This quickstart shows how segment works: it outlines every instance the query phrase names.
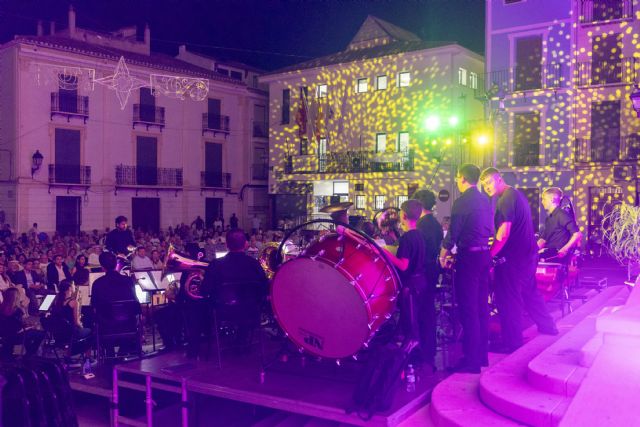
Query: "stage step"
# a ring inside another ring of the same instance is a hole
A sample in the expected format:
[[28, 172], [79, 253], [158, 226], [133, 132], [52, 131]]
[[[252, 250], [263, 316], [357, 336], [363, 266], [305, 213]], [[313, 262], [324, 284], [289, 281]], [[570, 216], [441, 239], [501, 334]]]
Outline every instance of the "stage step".
[[591, 342], [596, 334], [595, 326], [598, 315], [612, 306], [624, 305], [629, 293], [625, 288], [618, 288], [617, 292], [606, 302], [607, 308], [593, 311], [582, 320], [572, 317], [560, 322], [558, 327], [567, 331], [563, 336], [544, 350], [530, 361], [528, 365], [527, 380], [529, 384], [540, 390], [566, 396], [574, 396], [588, 370], [588, 366], [581, 363], [582, 358], [592, 359], [599, 349], [597, 342]]
[[439, 427], [479, 425], [488, 426], [551, 425], [566, 411], [568, 399], [564, 396], [539, 390], [527, 383], [528, 364], [546, 348], [559, 340], [569, 329], [593, 313], [598, 313], [605, 306], [610, 304], [610, 299], [622, 291], [620, 287], [613, 287], [595, 295], [569, 315], [557, 321], [561, 332], [559, 336], [536, 335], [535, 325], [524, 332], [525, 337], [535, 336], [517, 351], [496, 362], [491, 359], [497, 355], [490, 354], [490, 367], [484, 370], [481, 375], [461, 374], [453, 374], [435, 388], [430, 406], [430, 413], [433, 424]]
[[[527, 382], [529, 362], [535, 358], [557, 341], [562, 340], [569, 330], [580, 323], [591, 315], [599, 313], [603, 307], [610, 305], [611, 301], [621, 292], [626, 292], [626, 288], [612, 287], [604, 290], [571, 314], [557, 322], [561, 334], [557, 336], [550, 336], [540, 335], [494, 366], [483, 372], [480, 378], [479, 391], [480, 398], [485, 405], [496, 413], [532, 426], [556, 426], [564, 414], [570, 402], [570, 397], [563, 394], [558, 394], [542, 389], [538, 389]], [[550, 365], [547, 369], [554, 369]]]

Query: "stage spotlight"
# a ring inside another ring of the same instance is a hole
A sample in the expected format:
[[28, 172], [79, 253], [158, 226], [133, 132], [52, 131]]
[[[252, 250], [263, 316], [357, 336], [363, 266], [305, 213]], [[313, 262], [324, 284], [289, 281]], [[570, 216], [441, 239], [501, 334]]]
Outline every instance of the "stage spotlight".
[[425, 129], [429, 132], [437, 132], [440, 127], [440, 118], [437, 116], [429, 116], [424, 120], [424, 125]]

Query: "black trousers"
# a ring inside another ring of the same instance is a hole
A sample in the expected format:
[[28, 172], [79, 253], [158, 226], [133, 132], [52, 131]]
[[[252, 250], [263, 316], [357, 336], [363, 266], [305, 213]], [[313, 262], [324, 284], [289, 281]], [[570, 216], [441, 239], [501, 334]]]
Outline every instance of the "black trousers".
[[463, 331], [462, 349], [465, 363], [472, 367], [478, 367], [487, 362], [488, 352], [488, 322], [489, 318], [488, 295], [489, 269], [491, 261], [489, 251], [470, 252], [461, 250], [456, 257], [454, 280], [459, 316]]
[[402, 331], [406, 338], [417, 340], [420, 344], [420, 353], [423, 362], [428, 363], [433, 365], [436, 351], [435, 298], [435, 282], [431, 283], [427, 276], [420, 274], [403, 280], [403, 286], [400, 299], [401, 321]]
[[507, 350], [512, 351], [522, 345], [523, 341], [522, 333], [523, 327], [523, 311], [525, 310], [537, 325], [539, 330], [556, 330], [555, 323], [549, 313], [542, 297], [537, 288], [535, 277], [537, 262], [537, 256], [530, 259], [520, 260], [508, 260], [495, 268], [495, 297], [500, 319], [503, 343]]

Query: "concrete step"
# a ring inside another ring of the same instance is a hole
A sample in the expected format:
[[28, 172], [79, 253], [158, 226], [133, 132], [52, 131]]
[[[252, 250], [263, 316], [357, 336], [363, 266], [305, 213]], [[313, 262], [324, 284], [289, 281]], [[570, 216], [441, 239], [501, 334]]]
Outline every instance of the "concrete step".
[[[629, 294], [625, 288], [616, 287], [617, 292], [609, 298], [604, 309], [594, 311], [581, 320], [576, 317], [568, 318], [564, 321], [559, 322], [560, 328], [569, 330], [556, 341], [536, 356], [528, 363], [527, 382], [534, 387], [540, 390], [570, 397], [574, 396], [589, 368], [581, 364], [582, 357], [591, 358], [599, 349], [597, 342], [590, 342], [596, 334], [595, 326], [597, 316], [604, 310], [608, 310], [611, 305], [615, 306], [624, 304]], [[585, 354], [585, 351], [593, 354]]]
[[[528, 383], [529, 363], [545, 350], [561, 339], [582, 321], [592, 315], [599, 313], [602, 308], [610, 304], [611, 300], [622, 290], [616, 286], [604, 290], [575, 311], [558, 322], [559, 336], [540, 335], [498, 363], [484, 371], [480, 377], [479, 392], [480, 399], [485, 405], [496, 413], [511, 419], [534, 426], [556, 426], [564, 414], [570, 402], [570, 398], [566, 394], [560, 394], [537, 388], [532, 384]], [[535, 375], [538, 382], [545, 384], [541, 377], [545, 376], [538, 367]], [[557, 374], [560, 379], [564, 375]], [[583, 344], [588, 340], [584, 339]]]

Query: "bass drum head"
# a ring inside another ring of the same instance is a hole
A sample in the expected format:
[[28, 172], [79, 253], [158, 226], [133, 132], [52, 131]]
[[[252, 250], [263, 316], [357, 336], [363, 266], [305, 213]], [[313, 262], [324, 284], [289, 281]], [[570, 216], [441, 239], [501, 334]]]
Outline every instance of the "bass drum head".
[[351, 284], [350, 279], [332, 265], [324, 261], [300, 257], [285, 263], [279, 268], [273, 280], [271, 291], [271, 302], [279, 323], [294, 343], [314, 355], [330, 358], [341, 358], [348, 357], [359, 351], [370, 335], [368, 308], [358, 286]]

